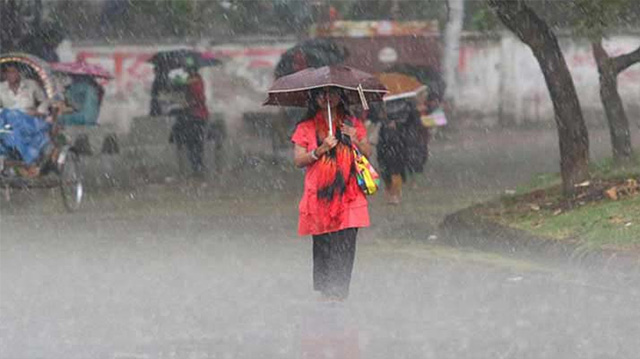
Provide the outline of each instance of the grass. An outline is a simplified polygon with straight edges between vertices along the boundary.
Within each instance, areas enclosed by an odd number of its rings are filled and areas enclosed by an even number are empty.
[[[590,203],[570,211],[559,213],[549,210],[510,211],[513,207],[507,207],[496,220],[503,224],[542,236],[559,240],[576,240],[587,247],[621,249],[634,249],[640,246],[640,199],[640,195],[617,201],[606,200]]]
[[[627,250],[640,250],[640,192],[617,200],[612,200],[605,197],[582,201],[573,199],[571,207],[562,206],[562,202],[567,203],[567,199],[563,197],[560,189],[561,181],[559,173],[536,175],[530,182],[517,188],[515,195],[502,198],[500,201],[489,204],[478,210],[480,214],[502,224],[552,239],[576,241],[588,248]],[[640,181],[640,156],[635,156],[631,164],[623,167],[617,165],[610,159],[593,163],[590,167],[593,182],[611,182],[633,178]]]

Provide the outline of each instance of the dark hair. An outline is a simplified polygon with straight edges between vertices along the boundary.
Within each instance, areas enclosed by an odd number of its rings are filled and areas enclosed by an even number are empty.
[[[7,63],[6,63],[1,66],[2,70],[3,73],[7,72],[8,69],[11,68],[18,70],[18,72],[23,72],[26,66],[16,62],[9,62]]]
[[[317,104],[317,97],[325,91],[324,88],[317,88],[309,91],[309,96],[308,103],[307,112],[303,118],[300,122],[313,118],[320,109],[320,108]],[[348,108],[349,104],[349,100],[344,90],[336,87],[332,87],[333,89],[337,89],[341,100],[341,102],[338,106],[339,110],[346,116],[351,116],[351,113]]]

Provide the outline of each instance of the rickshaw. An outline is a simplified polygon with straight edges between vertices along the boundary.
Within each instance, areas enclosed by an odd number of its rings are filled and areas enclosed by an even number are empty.
[[[60,125],[56,123],[58,111],[49,106],[50,114],[53,120],[49,134],[50,141],[56,154],[50,158],[44,158],[38,162],[39,170],[35,176],[26,176],[20,173],[27,166],[20,156],[15,154],[10,154],[0,159],[0,184],[5,188],[5,196],[9,197],[9,188],[58,187],[60,191],[65,208],[71,212],[79,210],[84,196],[83,179],[81,169],[80,158],[74,147],[69,145],[65,139]],[[22,78],[35,80],[42,88],[48,102],[62,101],[60,84],[56,84],[51,68],[48,63],[33,56],[19,53],[0,54],[0,68],[9,64],[15,64],[20,69]],[[10,126],[4,126],[0,131],[0,141],[6,140],[15,130]]]
[[[109,127],[99,126],[98,121],[105,91],[103,86],[114,77],[106,70],[99,66],[81,61],[74,62],[64,62],[50,63],[58,84],[64,84],[64,94],[65,102],[73,111],[61,114],[58,121],[65,129],[65,133],[73,142],[74,149],[81,155],[93,155],[95,147],[101,143],[102,148],[101,153],[106,154],[115,154],[119,152],[117,137]]]

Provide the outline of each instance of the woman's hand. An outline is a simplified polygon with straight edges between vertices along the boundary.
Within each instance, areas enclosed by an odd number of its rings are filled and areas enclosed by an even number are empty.
[[[338,142],[335,136],[331,135],[329,135],[324,139],[322,144],[316,149],[316,156],[320,156],[328,152],[337,145]]]
[[[356,128],[343,123],[341,127],[341,132],[346,135],[350,137],[351,140],[356,140]]]

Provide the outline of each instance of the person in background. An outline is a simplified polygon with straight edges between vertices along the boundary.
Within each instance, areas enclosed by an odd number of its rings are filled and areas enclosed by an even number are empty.
[[[95,125],[98,119],[100,110],[100,106],[104,91],[100,85],[91,76],[86,76],[70,75],[71,83],[65,90],[65,98],[70,108],[67,113],[62,114],[58,118],[58,122],[64,125]]]
[[[400,204],[402,196],[402,185],[408,178],[410,174],[423,172],[427,156],[427,146],[423,127],[420,120],[420,115],[414,102],[410,98],[386,102],[383,106],[373,107],[370,116],[372,122],[380,122],[382,125],[380,129],[378,143],[376,147],[377,158],[385,188],[387,203],[395,205]]]
[[[291,139],[294,145],[294,165],[305,169],[304,192],[299,205],[299,236],[311,235],[313,240],[313,288],[320,292],[322,300],[341,301],[347,298],[355,259],[357,229],[369,226],[368,204],[364,194],[357,183],[354,167],[354,155],[350,145],[354,143],[365,156],[371,155],[371,150],[363,123],[349,113],[347,99],[339,88],[330,87],[311,91],[307,115],[297,124]],[[335,135],[330,134],[328,122],[328,105],[333,113],[333,127]]]
[[[167,70],[159,65],[154,65],[154,79],[152,85],[151,92],[151,96],[149,116],[158,116],[162,115],[162,109],[159,98],[162,91],[164,91],[170,87],[170,82]]]
[[[199,74],[197,65],[192,61],[187,61],[186,69],[188,74],[187,82],[184,87],[186,107],[179,115],[171,135],[171,141],[176,143],[177,147],[185,146],[187,151],[187,156],[192,168],[193,174],[196,178],[200,178],[204,177],[205,168],[204,163],[204,145],[209,114],[206,104],[205,85],[201,75]]]

